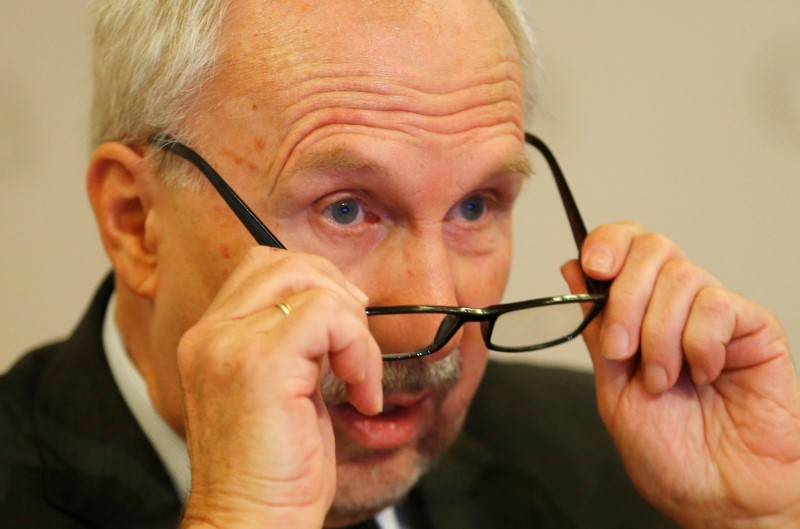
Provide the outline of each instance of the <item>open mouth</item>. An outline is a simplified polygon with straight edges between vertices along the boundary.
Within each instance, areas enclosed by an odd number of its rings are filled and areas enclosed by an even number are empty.
[[[347,436],[365,448],[383,450],[398,448],[413,442],[418,436],[425,418],[432,406],[432,390],[428,390],[414,394],[399,394],[387,395],[384,400],[384,411],[376,416],[363,415],[348,403],[337,404],[329,407],[331,418],[338,430],[345,432]]]

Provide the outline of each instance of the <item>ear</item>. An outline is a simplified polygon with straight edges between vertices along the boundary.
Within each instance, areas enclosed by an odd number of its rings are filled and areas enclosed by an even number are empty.
[[[112,263],[117,281],[139,296],[152,299],[155,293],[157,264],[156,223],[153,208],[154,195],[158,185],[152,171],[140,152],[125,144],[118,142],[103,143],[93,153],[87,173],[87,190],[104,247]]]

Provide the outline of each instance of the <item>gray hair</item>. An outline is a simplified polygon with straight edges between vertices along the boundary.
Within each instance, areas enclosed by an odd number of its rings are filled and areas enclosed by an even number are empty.
[[[97,0],[93,63],[94,89],[91,124],[91,145],[95,147],[106,141],[119,141],[131,144],[145,143],[151,134],[166,132],[187,139],[186,122],[201,95],[205,83],[211,78],[222,47],[220,33],[229,0]],[[535,94],[533,35],[516,0],[490,0],[512,35],[522,60],[526,97],[526,118],[530,118]],[[179,176],[162,166],[166,178],[180,180]]]
[[[93,147],[107,141],[142,142],[155,132],[180,130],[194,101],[203,88],[203,81],[209,79],[219,53],[218,38],[228,0],[102,0],[97,3],[93,62],[94,90],[91,133]]]

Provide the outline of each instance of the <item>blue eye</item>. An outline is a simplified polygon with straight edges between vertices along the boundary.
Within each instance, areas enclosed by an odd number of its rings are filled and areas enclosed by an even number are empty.
[[[331,218],[336,222],[343,225],[347,225],[352,223],[358,219],[360,214],[360,207],[357,201],[353,200],[344,200],[335,203],[330,206],[329,205]]]
[[[462,202],[459,206],[460,211],[463,218],[469,221],[474,221],[480,219],[486,211],[486,201],[479,197],[470,197]]]

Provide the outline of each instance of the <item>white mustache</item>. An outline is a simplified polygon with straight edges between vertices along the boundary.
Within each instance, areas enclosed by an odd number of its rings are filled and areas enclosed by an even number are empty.
[[[448,390],[457,382],[461,375],[461,357],[460,350],[456,349],[450,354],[439,360],[432,362],[416,360],[384,361],[383,366],[383,376],[382,380],[384,395],[389,395],[395,393],[414,393],[432,387]],[[333,405],[348,402],[346,386],[329,371],[323,374],[320,383],[320,388],[323,400],[328,405]]]

